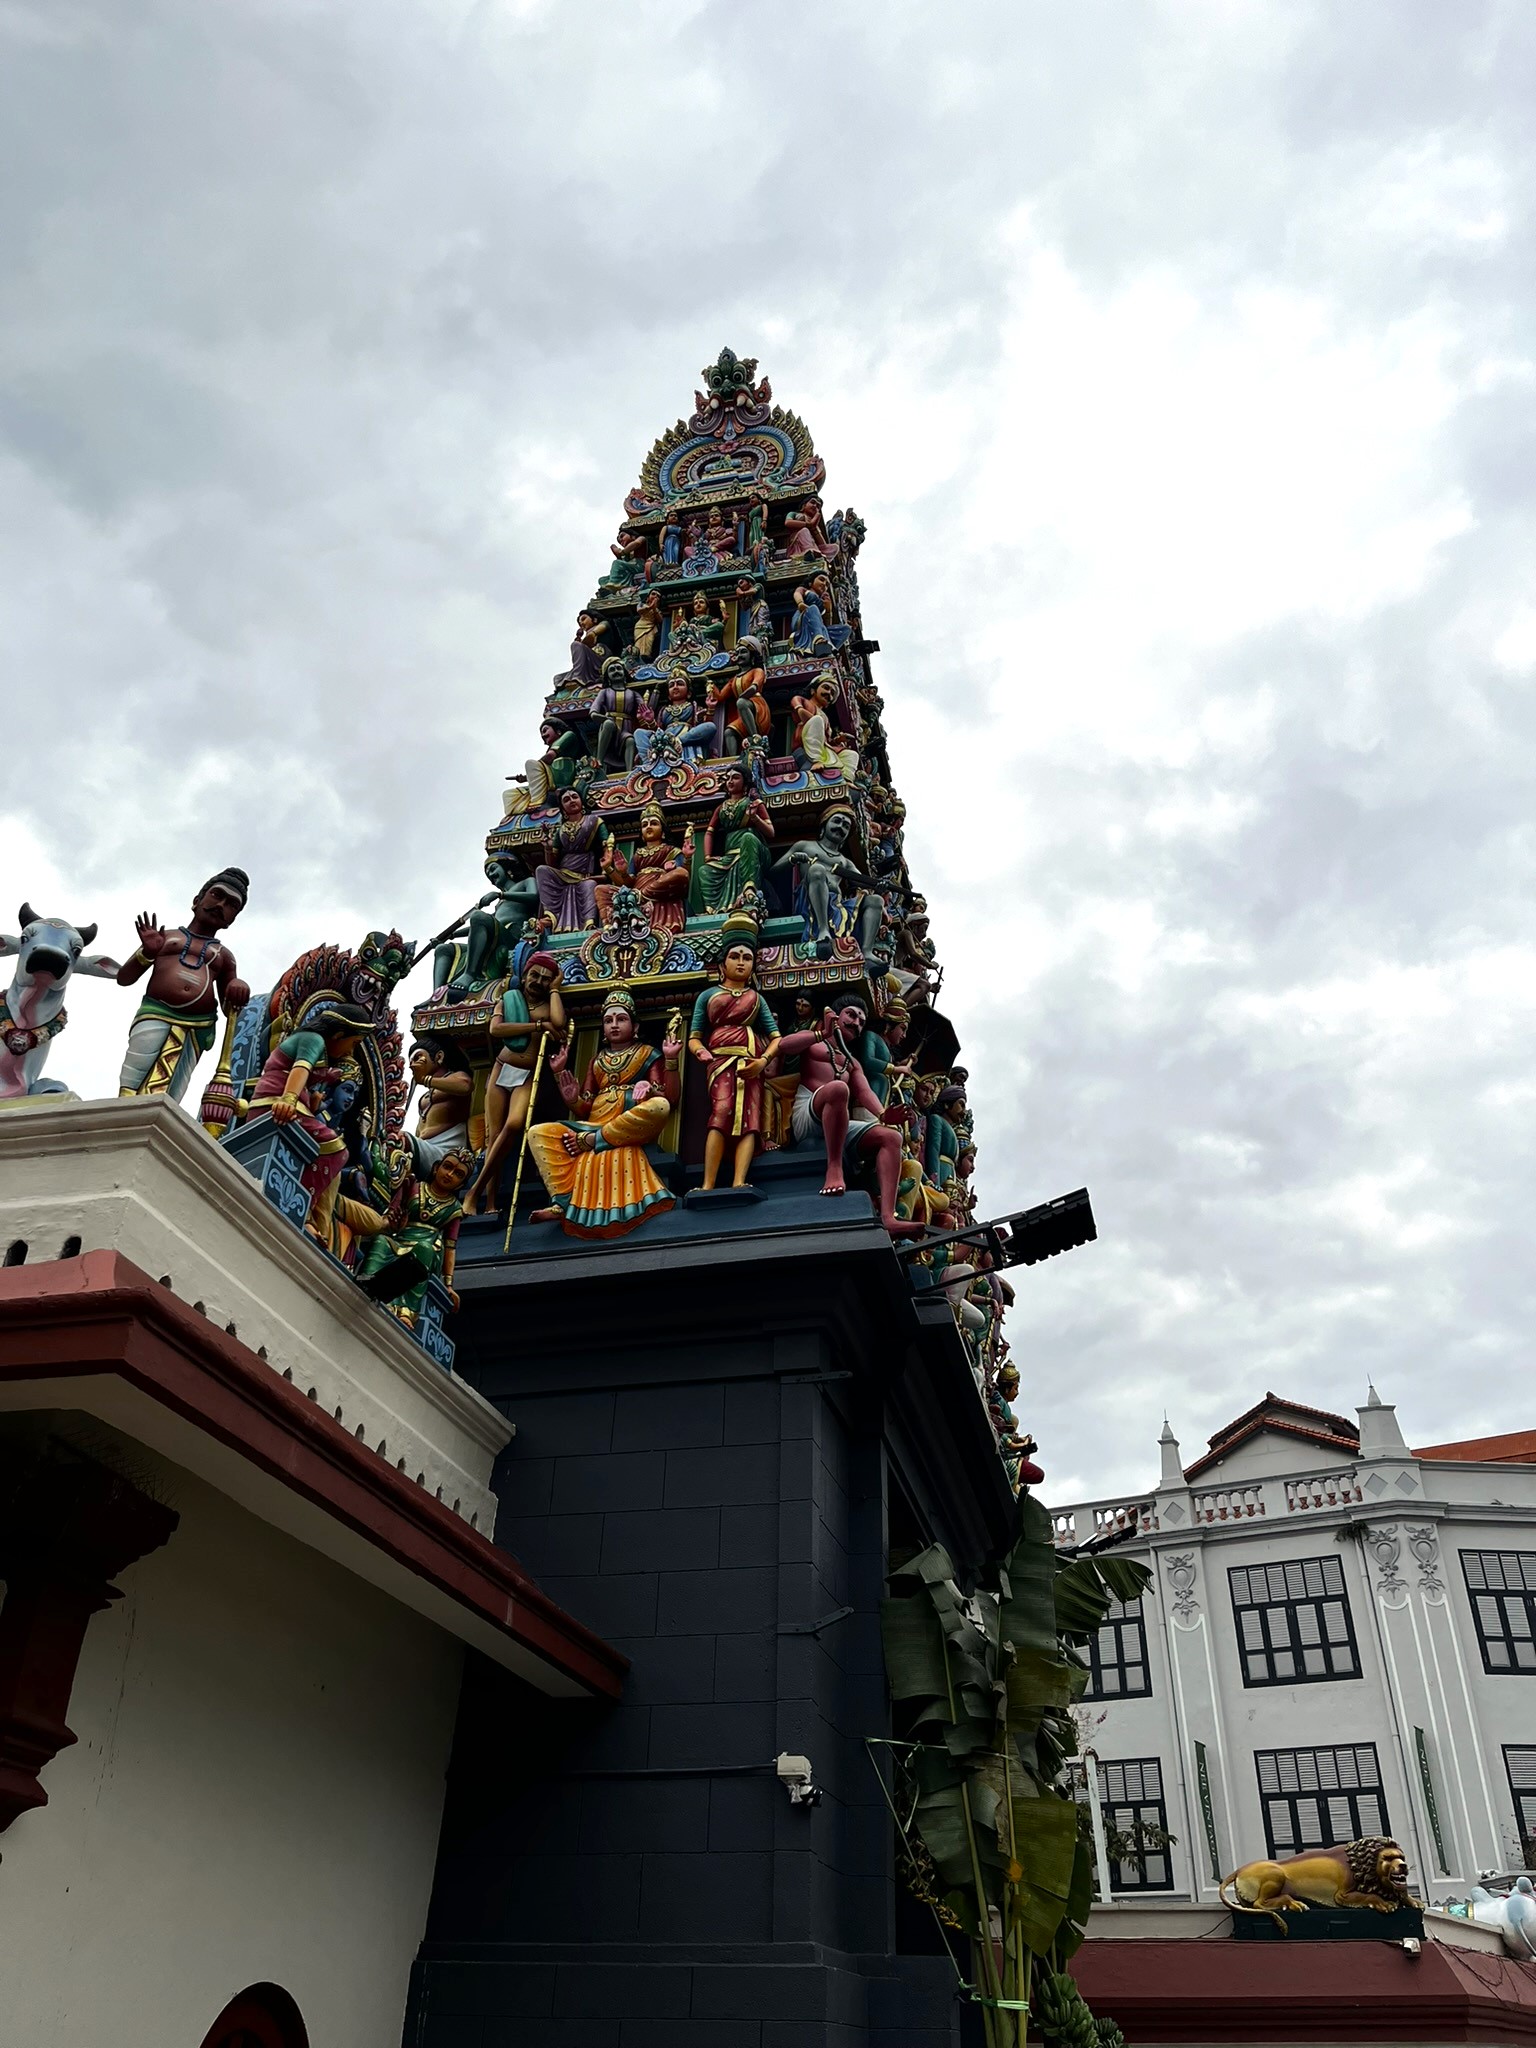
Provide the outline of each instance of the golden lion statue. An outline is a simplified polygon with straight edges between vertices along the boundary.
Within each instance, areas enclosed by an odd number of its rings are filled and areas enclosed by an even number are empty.
[[[1369,1908],[1385,1914],[1402,1905],[1419,1905],[1407,1890],[1407,1860],[1396,1841],[1372,1836],[1329,1848],[1306,1851],[1282,1860],[1259,1860],[1246,1864],[1221,1881],[1221,1900],[1235,1911],[1267,1914],[1283,1932],[1288,1931],[1282,1915],[1320,1905]]]

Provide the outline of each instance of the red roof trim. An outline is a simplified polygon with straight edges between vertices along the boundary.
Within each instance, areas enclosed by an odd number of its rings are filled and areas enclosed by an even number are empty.
[[[617,1697],[628,1660],[550,1600],[511,1558],[437,1500],[363,1446],[270,1366],[114,1251],[96,1251],[40,1266],[0,1269],[0,1383],[113,1373],[250,1460],[517,1643],[592,1692]]]
[[[1208,1439],[1209,1447],[1213,1449],[1255,1418],[1273,1409],[1283,1410],[1292,1415],[1307,1416],[1332,1426],[1333,1432],[1352,1440],[1358,1440],[1358,1426],[1347,1418],[1328,1411],[1319,1410],[1278,1395],[1271,1390],[1266,1392],[1263,1399]]]
[[[1185,1469],[1185,1480],[1190,1480],[1220,1461],[1237,1446],[1266,1430],[1289,1435],[1355,1456],[1359,1454],[1358,1436],[1341,1437],[1335,1434],[1311,1429],[1279,1419],[1267,1412],[1249,1412],[1255,1417],[1234,1434],[1211,1440],[1211,1449]]]

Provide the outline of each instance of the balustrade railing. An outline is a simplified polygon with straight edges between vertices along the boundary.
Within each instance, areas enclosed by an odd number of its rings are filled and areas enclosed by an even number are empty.
[[[1266,1512],[1262,1484],[1251,1483],[1204,1491],[1197,1491],[1192,1494],[1192,1512],[1196,1523],[1225,1523],[1265,1517]]]
[[[1364,1498],[1356,1469],[1331,1471],[1285,1482],[1286,1505],[1288,1513],[1300,1513],[1320,1509],[1340,1507],[1362,1502]]]
[[[1056,1547],[1072,1547],[1080,1543],[1122,1534],[1143,1534],[1155,1532],[1159,1528],[1157,1502],[1150,1496],[1128,1500],[1121,1498],[1050,1511]]]

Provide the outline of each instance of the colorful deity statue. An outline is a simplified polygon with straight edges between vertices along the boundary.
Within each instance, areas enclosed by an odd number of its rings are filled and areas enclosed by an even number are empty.
[[[465,1210],[462,1194],[473,1165],[471,1153],[463,1146],[442,1151],[425,1177],[415,1179],[410,1186],[399,1222],[372,1236],[356,1267],[359,1280],[370,1281],[404,1258],[412,1261],[412,1283],[387,1302],[388,1311],[409,1326],[415,1326],[429,1280],[439,1276],[454,1309],[460,1304],[453,1287],[458,1229]]]
[[[631,683],[624,662],[616,657],[610,657],[602,663],[602,686],[592,706],[592,714],[599,722],[595,755],[603,769],[622,768],[626,771],[634,767],[636,752],[635,734],[637,719],[645,701],[645,695]]]
[[[764,1073],[781,1044],[776,1021],[754,981],[759,926],[750,916],[727,916],[721,931],[724,948],[718,988],[703,990],[695,1000],[688,1048],[707,1070],[711,1102],[705,1146],[702,1188],[714,1189],[728,1143],[734,1147],[733,1186],[744,1187],[764,1122]]]
[[[766,655],[762,642],[754,635],[746,635],[738,640],[734,654],[739,667],[718,689],[717,696],[724,714],[723,744],[728,753],[737,753],[749,740],[767,742],[771,729],[771,710],[766,697]]]
[[[814,681],[809,698],[796,696],[790,701],[793,717],[793,750],[796,760],[806,767],[839,774],[844,781],[853,785],[859,774],[859,753],[846,734],[835,731],[833,724],[839,700],[839,687],[835,677],[825,672]]]
[[[555,929],[563,931],[586,929],[596,924],[596,878],[610,832],[599,816],[588,811],[585,798],[574,788],[560,792],[560,822],[543,836],[543,857],[535,873],[540,905],[555,919]]]
[[[699,719],[687,677],[675,673],[668,679],[664,701],[656,713],[653,726],[636,732],[636,749],[641,769],[655,779],[662,779],[683,762],[690,744],[695,753],[701,750],[694,735]]]
[[[654,801],[642,807],[638,823],[639,837],[633,853],[626,857],[615,841],[610,843],[604,867],[608,880],[597,885],[596,896],[599,918],[605,924],[609,921],[614,890],[627,885],[635,889],[644,900],[653,929],[677,932],[684,927],[689,880],[688,854],[666,840],[664,813]]]
[[[768,867],[768,847],[774,836],[774,827],[761,797],[751,791],[744,768],[734,761],[724,770],[724,796],[706,824],[701,853],[695,855],[689,905],[697,913],[730,911],[748,889],[762,890]]]
[[[812,587],[796,586],[793,595],[795,614],[791,627],[791,645],[798,654],[812,655],[833,653],[833,643],[827,631],[821,594]]]
[[[585,754],[583,742],[576,732],[555,719],[545,718],[539,729],[544,751],[526,761],[523,772],[513,778],[514,785],[503,794],[503,815],[509,818],[543,806],[559,791],[574,785]]]
[[[766,648],[773,638],[771,612],[761,584],[751,577],[740,578],[736,584],[738,645],[747,635],[755,636],[762,648]]]
[[[789,513],[785,518],[786,552],[791,559],[804,555],[812,555],[828,559],[834,558],[838,552],[838,545],[828,537],[823,521],[821,499],[816,495],[806,500],[798,512]]]
[[[650,548],[649,540],[643,531],[627,527],[620,530],[617,541],[609,547],[614,560],[603,581],[614,586],[627,586],[644,580]]]
[[[735,517],[724,507],[717,507],[711,511],[705,534],[705,542],[710,552],[718,559],[735,557],[738,553],[738,529]]]
[[[660,1050],[638,1039],[635,1001],[621,986],[606,993],[601,1019],[602,1043],[579,1085],[570,1073],[564,1046],[551,1055],[550,1065],[572,1117],[566,1121],[532,1125],[527,1141],[552,1202],[529,1220],[558,1220],[568,1234],[591,1239],[623,1235],[649,1217],[674,1205],[674,1196],[654,1171],[644,1149],[657,1141],[679,1098],[681,1041],[669,1034]]]
[[[652,664],[660,653],[665,626],[660,591],[651,589],[646,592],[639,605],[632,635],[632,653],[637,665]]]
[[[602,657],[602,643],[609,630],[607,622],[598,620],[593,613],[584,610],[578,616],[576,632],[571,644],[571,667],[556,680],[559,686],[567,688],[582,687],[599,682]]]
[[[336,1080],[365,1037],[375,1030],[375,1020],[361,1005],[339,1002],[324,1006],[306,1018],[303,1027],[283,1035],[269,1053],[254,1086],[245,1118],[247,1126],[267,1117],[280,1124],[296,1123],[315,1140],[319,1153],[301,1177],[313,1204],[305,1228],[323,1244],[329,1241],[338,1180],[348,1160],[347,1138],[320,1115],[325,1087]]]
[[[858,1058],[872,1089],[883,1105],[889,1104],[893,1080],[904,1076],[908,1070],[898,1063],[898,1055],[909,1031],[910,1009],[900,997],[887,1001],[878,1031],[872,1023],[864,1032],[856,1048]]]
[[[469,915],[464,941],[445,940],[434,953],[434,987],[450,994],[463,994],[481,987],[510,971],[512,959],[530,918],[538,911],[539,899],[535,878],[516,875],[505,861],[494,856],[486,861],[485,874],[493,886]]]
[[[687,610],[678,605],[673,614],[670,645],[678,652],[707,656],[719,651],[723,639],[724,623],[712,601],[700,589],[695,591]]]
[[[684,540],[684,531],[682,523],[675,511],[669,511],[662,522],[659,533],[660,558],[663,564],[675,567],[681,565]]]
[[[467,1059],[453,1042],[434,1035],[420,1038],[412,1050],[408,1069],[422,1092],[412,1147],[417,1173],[428,1174],[446,1152],[468,1148],[470,1109],[474,1084]]]
[[[765,572],[771,559],[772,549],[767,530],[767,518],[770,501],[769,494],[759,486],[750,491],[747,512],[747,552],[755,572],[760,575]]]
[[[201,1055],[212,1047],[219,1008],[235,1013],[250,999],[250,988],[238,977],[234,955],[220,936],[246,906],[249,878],[241,869],[228,868],[205,883],[195,898],[185,927],[163,929],[152,913],[142,913],[136,921],[138,947],[116,974],[119,985],[130,986],[148,970],[149,982],[130,1029],[128,1046],[119,1079],[119,1096],[167,1094],[180,1102]]]
[[[524,961],[519,982],[505,991],[488,1031],[497,1051],[485,1088],[486,1155],[465,1204],[470,1214],[493,1205],[503,1158],[520,1142],[530,1114],[540,1054],[563,1042],[568,1020],[559,990],[560,970],[553,954],[535,951]]]
[[[875,1176],[881,1222],[892,1236],[920,1235],[922,1227],[901,1217],[896,1206],[902,1151],[900,1132],[884,1121],[887,1113],[870,1087],[852,1049],[867,1025],[867,1008],[860,999],[847,999],[838,1010],[827,1008],[817,1029],[785,1034],[778,1045],[781,1057],[799,1056],[799,1082],[791,1114],[791,1134],[799,1145],[820,1139],[825,1148],[826,1168],[821,1194],[836,1197],[846,1192],[846,1173],[849,1167],[868,1164]]]
[[[853,935],[865,955],[872,949],[884,911],[883,901],[845,851],[856,820],[852,811],[843,805],[827,810],[817,839],[795,841],[774,863],[775,871],[787,868],[793,873],[795,910],[803,919],[806,936],[815,943],[819,958],[831,958],[836,937]]]

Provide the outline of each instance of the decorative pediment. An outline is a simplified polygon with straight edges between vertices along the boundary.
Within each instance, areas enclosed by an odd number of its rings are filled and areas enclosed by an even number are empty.
[[[707,390],[695,393],[696,409],[690,420],[680,420],[658,439],[644,462],[638,487],[624,501],[627,516],[641,520],[677,504],[705,504],[760,488],[775,495],[818,491],[826,473],[807,428],[795,413],[769,404],[771,389],[766,379],[754,385],[756,359],[740,359],[725,349],[716,363],[703,372]]]

